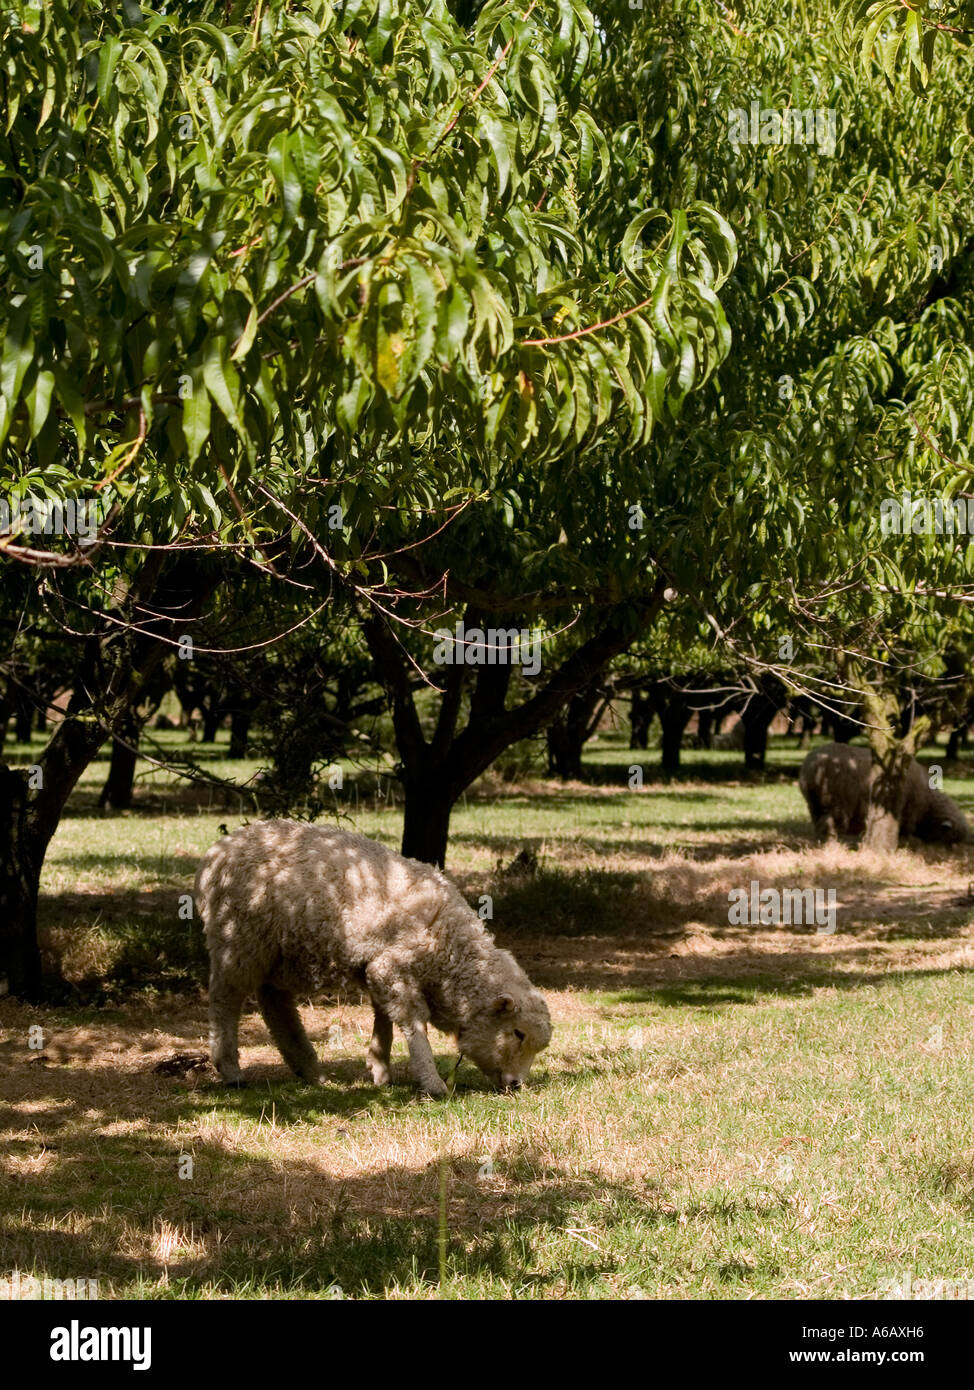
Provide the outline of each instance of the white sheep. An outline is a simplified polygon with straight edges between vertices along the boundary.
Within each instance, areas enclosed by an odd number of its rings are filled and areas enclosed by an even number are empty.
[[[503,1090],[521,1087],[535,1057],[550,1041],[551,1027],[547,1004],[509,953],[498,948],[473,909],[438,869],[404,857],[374,841],[338,829],[282,820],[252,823],[217,842],[203,858],[196,877],[195,898],[204,921],[210,960],[210,1043],[212,1060],[227,1084],[243,1085],[236,1032],[244,999],[256,992],[261,1013],[284,1060],[298,1076],[313,1082],[319,1079],[319,1062],[301,1022],[292,994],[342,983],[357,983],[368,991],[374,1008],[374,1029],[367,1056],[374,1083],[388,1084],[393,1024],[399,1027],[407,1043],[412,1075],[428,1095],[445,1096],[448,1088],[438,1073],[426,1034],[426,1022],[456,1037],[458,1049]]]

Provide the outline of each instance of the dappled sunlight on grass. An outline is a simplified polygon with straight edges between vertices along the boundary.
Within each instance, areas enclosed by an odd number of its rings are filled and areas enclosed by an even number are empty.
[[[450,1100],[420,1100],[397,1039],[392,1087],[373,1088],[363,1063],[372,1017],[357,995],[319,996],[301,1011],[324,1064],[322,1084],[310,1088],[291,1077],[251,1005],[240,1024],[247,1090],[224,1090],[207,1064],[179,1064],[206,1051],[205,954],[198,922],[180,913],[201,853],[246,814],[152,775],[131,814],[103,815],[93,808],[105,764],[94,766],[57,834],[44,875],[42,917],[46,956],[67,982],[55,1006],[39,1010],[0,999],[0,1080],[4,1174],[0,1199],[0,1264],[59,1277],[98,1277],[111,1293],[143,1297],[871,1297],[893,1264],[925,1277],[965,1277],[974,1217],[974,1157],[966,1120],[974,1108],[974,1048],[967,974],[974,964],[971,851],[908,847],[881,857],[844,845],[814,846],[794,779],[801,754],[775,744],[766,777],[744,777],[739,754],[689,755],[679,780],[654,780],[650,762],[609,737],[594,748],[592,783],[482,781],[456,808],[448,866],[470,901],[491,900],[493,929],[549,997],[555,1035],[518,1098],[500,1096],[464,1061]],[[731,924],[727,894],[750,885],[836,890],[837,932],[819,935],[813,925]],[[402,807],[359,795],[354,828],[397,844]],[[448,1195],[447,1282],[440,1284],[437,1210],[444,1172]],[[456,1062],[448,1040],[430,1035],[442,1074]],[[625,785],[631,760],[649,769],[639,792]],[[31,1025],[44,1029],[43,1050],[28,1047]],[[237,774],[216,748],[209,765]]]

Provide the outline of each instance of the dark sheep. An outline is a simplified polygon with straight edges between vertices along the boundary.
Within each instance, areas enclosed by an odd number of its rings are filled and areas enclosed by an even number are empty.
[[[817,833],[825,840],[840,834],[861,835],[865,829],[870,797],[869,786],[872,761],[871,749],[832,742],[809,753],[801,768],[799,784]],[[913,758],[907,774],[905,799],[900,819],[900,834],[936,843],[951,844],[970,841],[971,833],[963,813],[955,802],[941,791],[931,788],[927,770]]]

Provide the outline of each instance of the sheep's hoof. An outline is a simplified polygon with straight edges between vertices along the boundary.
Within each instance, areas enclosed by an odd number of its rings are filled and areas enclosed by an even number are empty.
[[[316,1069],[307,1071],[292,1069],[294,1076],[299,1080],[305,1084],[315,1086],[324,1084],[324,1074],[320,1069]]]
[[[392,1085],[392,1075],[390,1067],[380,1066],[374,1066],[370,1068],[373,1083],[377,1086]]]
[[[449,1094],[449,1087],[441,1080],[439,1086],[435,1087],[431,1084],[422,1086],[423,1091],[429,1098],[446,1098]]]

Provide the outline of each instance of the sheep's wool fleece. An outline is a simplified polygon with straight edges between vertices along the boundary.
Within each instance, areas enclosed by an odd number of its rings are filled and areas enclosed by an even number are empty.
[[[801,768],[799,784],[814,822],[830,824],[841,833],[860,834],[865,828],[869,805],[872,756],[868,748],[832,743],[809,752]],[[970,835],[968,824],[959,806],[943,792],[931,787],[926,769],[913,758],[907,772],[900,822],[900,833],[947,844],[966,841]]]
[[[253,988],[266,978],[290,990],[311,989],[341,981],[364,983],[367,966],[379,957],[400,961],[402,973],[422,989],[434,1024],[445,1031],[454,1031],[499,994],[510,994],[527,1008],[548,1014],[542,997],[509,953],[500,949],[458,889],[436,868],[404,857],[371,839],[337,829],[284,820],[252,823],[217,842],[203,858],[196,878],[196,899],[205,922],[207,943],[213,964]]]

